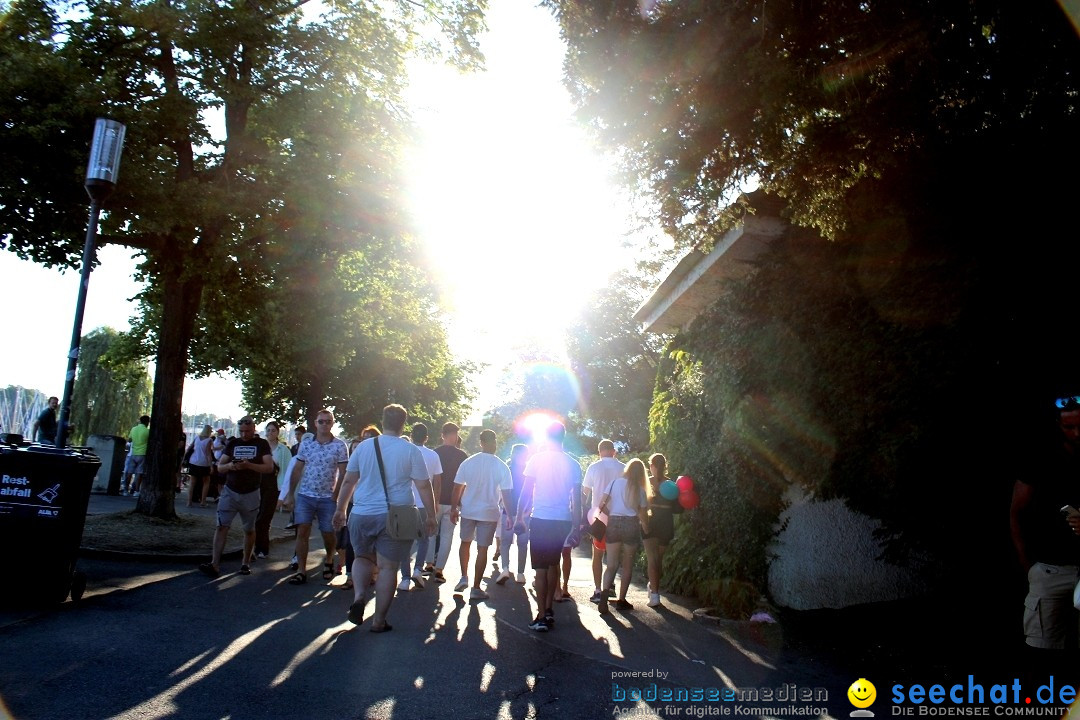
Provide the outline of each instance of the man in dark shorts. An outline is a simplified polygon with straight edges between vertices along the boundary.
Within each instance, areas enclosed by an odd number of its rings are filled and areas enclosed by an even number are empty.
[[[1073,591],[1080,576],[1080,435],[1080,396],[1062,397],[1055,402],[1057,431],[1053,447],[1039,459],[1030,474],[1015,483],[1010,512],[1011,533],[1020,563],[1027,573],[1029,591],[1025,600],[1024,629],[1027,645],[1051,651],[1070,650],[1075,653],[1080,635],[1080,616],[1073,606]]]
[[[261,501],[261,475],[274,472],[272,453],[267,440],[255,436],[255,425],[252,417],[246,415],[238,423],[239,437],[229,438],[218,464],[219,471],[225,473],[225,484],[221,491],[217,507],[217,523],[213,546],[212,561],[199,566],[200,571],[212,578],[220,577],[220,561],[230,526],[235,516],[240,515],[244,531],[243,559],[239,574],[250,575],[250,565],[253,561],[255,537],[255,525]]]
[[[538,613],[529,626],[533,631],[546,632],[554,626],[553,606],[555,591],[559,585],[559,567],[563,546],[577,546],[584,523],[581,498],[582,473],[579,463],[562,449],[566,428],[558,421],[548,426],[546,446],[528,461],[524,473],[525,480],[518,507],[517,522],[530,516],[530,558],[535,572]]]

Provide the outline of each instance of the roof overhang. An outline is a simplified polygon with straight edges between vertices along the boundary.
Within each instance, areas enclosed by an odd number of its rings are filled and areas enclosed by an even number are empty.
[[[660,333],[673,333],[685,328],[702,311],[715,300],[724,284],[732,279],[743,277],[752,270],[754,261],[766,248],[771,241],[784,233],[790,225],[775,214],[748,214],[739,225],[726,232],[708,254],[695,248],[681,260],[634,315],[634,320],[641,323],[645,332]]]

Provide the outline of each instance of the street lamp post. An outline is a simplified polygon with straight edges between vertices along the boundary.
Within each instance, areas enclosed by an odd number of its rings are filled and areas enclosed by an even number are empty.
[[[90,198],[90,207],[88,227],[83,254],[80,280],[63,394],[55,443],[57,447],[64,447],[67,441],[71,404],[81,339],[81,333],[89,278],[96,251],[96,236],[101,204],[113,190],[118,172],[126,128],[122,123],[104,118],[97,118],[95,125],[85,183],[85,187]]]

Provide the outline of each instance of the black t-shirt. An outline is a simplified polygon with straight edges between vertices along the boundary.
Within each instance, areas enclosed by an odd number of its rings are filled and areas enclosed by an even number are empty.
[[[51,407],[46,407],[40,414],[38,418],[38,435],[39,439],[51,442],[55,442],[57,430],[57,420],[55,412]]]
[[[268,443],[264,438],[256,437],[246,441],[235,437],[228,440],[225,447],[224,454],[233,460],[244,460],[256,463],[261,463],[263,456],[273,455]],[[238,493],[247,493],[260,489],[261,473],[248,469],[242,470],[230,470],[226,477],[226,486]]]
[[[448,505],[452,502],[456,474],[461,464],[469,456],[459,448],[447,445],[441,445],[434,449],[441,461],[442,469],[440,496],[437,500],[439,504]]]
[[[1060,512],[1061,506],[1070,505],[1080,509],[1080,457],[1066,451],[1059,446],[1056,452],[1049,453],[1046,462],[1035,468],[1030,477],[1024,478],[1024,482],[1033,487],[1032,499],[1021,518],[1021,525],[1025,540],[1029,561],[1060,565],[1080,565],[1080,537],[1075,534]]]

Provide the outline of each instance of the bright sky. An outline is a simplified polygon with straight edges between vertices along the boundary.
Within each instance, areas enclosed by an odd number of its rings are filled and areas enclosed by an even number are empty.
[[[483,45],[488,71],[465,76],[447,67],[417,67],[409,94],[422,142],[408,157],[412,181],[409,202],[449,304],[451,347],[457,357],[489,364],[477,385],[481,411],[497,400],[498,383],[523,348],[537,348],[557,360],[563,352],[562,329],[580,310],[589,293],[627,259],[620,246],[629,223],[629,203],[614,188],[610,168],[573,117],[570,100],[561,82],[563,49],[556,24],[548,12],[517,0],[492,0]],[[79,276],[77,271],[51,271],[0,251],[0,278],[12,312],[8,319],[8,342],[0,356],[0,386],[19,385],[59,395],[62,390]],[[139,290],[132,278],[135,262],[127,250],[110,246],[99,250],[100,266],[91,274],[83,334],[103,324],[125,330],[136,305],[128,300]],[[222,377],[185,383],[184,411],[239,417],[240,390],[237,382]]]

